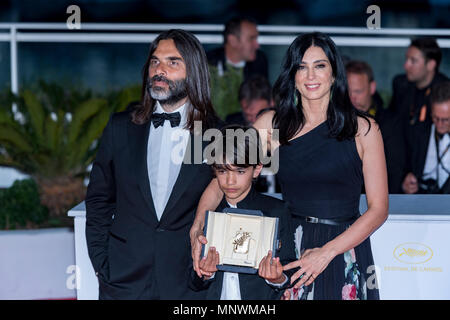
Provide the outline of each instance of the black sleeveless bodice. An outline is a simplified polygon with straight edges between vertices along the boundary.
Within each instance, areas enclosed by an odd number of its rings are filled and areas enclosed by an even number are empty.
[[[294,215],[312,216],[320,218],[351,217],[359,212],[359,200],[363,182],[362,163],[356,148],[355,139],[341,141],[328,137],[328,122],[324,122],[298,138],[291,140],[289,145],[284,145],[279,148],[280,165],[278,177],[284,200],[288,202]]]
[[[328,123],[324,122],[302,136],[290,141],[288,145],[279,146],[279,170],[277,174],[277,179],[281,187],[283,198],[287,203],[291,212],[294,230],[293,239],[295,243],[297,257],[300,257],[304,250],[321,247],[347,230],[354,220],[346,218],[358,217],[360,197],[363,181],[362,161],[358,155],[355,138],[341,141],[330,137]],[[369,237],[355,248],[335,257],[321,274],[315,280],[313,286],[307,287],[295,293],[299,299],[379,299],[379,294],[373,270],[374,265]],[[331,225],[319,223],[309,223],[304,220],[304,216],[315,217],[321,219],[348,221],[337,225]]]

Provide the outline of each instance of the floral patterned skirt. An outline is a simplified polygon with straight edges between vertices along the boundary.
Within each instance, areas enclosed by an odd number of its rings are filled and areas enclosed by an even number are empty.
[[[342,300],[375,300],[379,299],[378,283],[369,238],[356,247],[334,258],[327,267],[316,279],[310,286],[305,286],[297,290],[291,289],[291,300]],[[347,229],[349,226],[335,226],[320,224],[312,224],[293,218],[294,222],[297,226],[294,237],[297,258],[299,258],[301,253],[305,250],[320,247],[336,237]]]

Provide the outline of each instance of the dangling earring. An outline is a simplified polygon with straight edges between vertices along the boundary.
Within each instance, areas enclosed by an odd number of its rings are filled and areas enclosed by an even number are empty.
[[[334,90],[332,89],[334,89],[333,84],[334,86],[334,78],[331,83],[330,90],[330,102],[334,101],[333,100],[333,94]]]
[[[298,106],[298,102],[297,89],[295,89],[294,94],[293,103],[294,101],[294,106]]]

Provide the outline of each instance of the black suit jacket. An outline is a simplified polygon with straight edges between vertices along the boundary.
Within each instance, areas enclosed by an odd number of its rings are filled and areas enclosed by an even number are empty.
[[[408,130],[407,139],[407,160],[406,173],[411,172],[419,179],[422,177],[426,159],[428,148],[431,131],[432,123],[417,123]]]
[[[404,122],[408,121],[400,115],[390,110],[385,110],[382,115],[382,118],[379,122],[380,129],[382,134],[387,166],[388,182],[389,193],[394,194],[403,193],[402,188],[402,182],[406,172],[406,161],[407,157],[406,152],[406,144],[407,144],[405,131],[409,126]]]
[[[410,128],[407,137],[407,152],[406,173],[412,172],[416,176],[417,180],[422,178],[424,169],[429,145],[432,123],[417,123]],[[441,193],[446,194],[450,194],[450,179],[449,177],[440,190]],[[425,191],[419,188],[419,194]]]
[[[258,50],[256,55],[256,59],[250,62],[246,62],[243,72],[244,77],[244,81],[248,79],[252,76],[257,74],[268,78],[268,64],[267,59],[264,53],[260,50]],[[209,65],[217,66],[219,61],[222,62],[223,69],[226,70],[227,66],[224,46],[217,48],[207,52],[207,57]]]
[[[94,268],[98,275],[101,299],[194,299],[203,297],[188,288],[189,275],[185,270],[191,262],[189,232],[200,196],[212,178],[212,170],[205,164],[182,164],[179,175],[162,216],[158,222],[151,193],[147,167],[147,144],[151,122],[141,125],[132,124],[129,112],[123,112],[112,116],[103,133],[100,145],[92,170],[86,198],[86,235],[89,255]],[[193,143],[188,147],[192,151]]]
[[[252,188],[247,197],[237,204],[238,208],[254,210],[261,210],[265,216],[278,217],[279,219],[281,247],[277,252],[277,256],[279,256],[281,264],[284,265],[292,261],[296,260],[294,245],[294,233],[292,229],[291,215],[284,202],[278,199],[258,193]],[[285,288],[289,285],[289,281],[281,288],[272,287],[266,283],[265,279],[261,278],[258,274],[247,274],[239,273],[239,280],[242,300],[279,300],[281,297]],[[206,299],[213,300],[220,300],[223,282],[223,271],[217,271],[213,279],[205,281],[197,276],[195,272],[191,271],[191,287],[196,291],[207,290]],[[228,206],[225,198],[216,210],[221,211]],[[294,271],[284,273],[290,277]]]
[[[415,93],[417,89],[414,83],[408,81],[405,74],[401,74],[394,77],[392,85],[392,94],[391,102],[389,106],[389,109],[396,113],[400,114],[404,119],[409,119],[409,112],[411,107],[414,103]],[[443,74],[437,73],[434,77],[428,88],[432,88],[436,84],[445,81],[450,80]],[[431,93],[425,99],[425,103],[427,107],[427,112],[425,122],[431,123],[431,110],[430,99]],[[416,106],[415,114],[417,118],[419,116],[421,106]]]

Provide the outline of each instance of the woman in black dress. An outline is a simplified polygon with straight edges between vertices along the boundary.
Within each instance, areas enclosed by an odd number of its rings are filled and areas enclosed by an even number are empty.
[[[293,236],[296,246],[298,260],[284,266],[285,270],[300,268],[291,278],[291,282],[299,281],[284,296],[288,299],[378,299],[379,295],[369,237],[386,220],[388,213],[388,199],[386,167],[381,133],[376,122],[360,113],[350,102],[344,65],[334,43],[327,35],[320,33],[308,33],[297,37],[288,49],[281,73],[274,86],[274,93],[276,110],[267,112],[260,116],[254,125],[263,134],[278,129],[279,141],[268,140],[267,148],[279,154],[279,169],[278,176],[284,200],[289,204],[297,232]],[[202,197],[194,224],[191,230],[191,239],[193,246],[194,267],[197,259],[199,243],[206,241],[200,234],[202,218],[200,214],[215,204],[220,195],[213,180]],[[361,187],[364,182],[369,209],[362,216],[359,212],[359,202]]]

